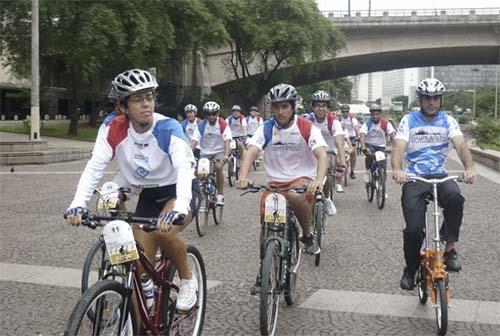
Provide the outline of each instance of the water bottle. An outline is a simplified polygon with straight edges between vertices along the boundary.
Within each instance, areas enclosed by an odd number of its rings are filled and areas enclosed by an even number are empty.
[[[154,287],[153,282],[151,278],[148,274],[144,273],[145,274],[141,274],[141,283],[146,301],[146,305],[148,310],[149,310],[153,307],[154,301]]]

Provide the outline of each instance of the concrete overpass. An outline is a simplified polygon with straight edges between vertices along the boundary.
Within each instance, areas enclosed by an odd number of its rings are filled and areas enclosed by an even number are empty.
[[[458,13],[454,10],[439,10],[431,13],[414,10],[393,17],[390,12],[371,13],[369,17],[357,12],[353,17],[338,16],[333,12],[324,12],[345,35],[346,45],[335,58],[325,59],[314,64],[319,71],[319,75],[311,76],[308,66],[313,64],[305,64],[293,70],[294,75],[291,82],[296,85],[303,85],[324,80],[366,73],[412,67],[467,64],[500,64],[500,8],[489,8],[491,9],[462,10]],[[207,56],[207,73],[210,87],[216,91],[221,91],[234,80],[234,76],[224,67],[224,60],[229,54],[229,49],[210,50]],[[281,71],[290,71],[284,67]],[[256,78],[262,74],[255,74]]]

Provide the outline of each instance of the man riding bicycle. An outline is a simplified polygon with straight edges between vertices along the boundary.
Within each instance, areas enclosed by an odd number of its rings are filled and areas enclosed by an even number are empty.
[[[268,181],[270,186],[282,189],[307,184],[307,194],[302,194],[289,192],[285,194],[303,230],[303,241],[305,245],[306,252],[310,254],[316,254],[320,252],[320,248],[312,232],[311,224],[313,196],[316,190],[322,186],[327,171],[328,161],[326,151],[327,145],[321,134],[320,130],[309,121],[304,118],[295,115],[295,106],[297,98],[297,92],[293,86],[286,84],[280,84],[273,87],[269,92],[267,97],[271,104],[273,118],[264,122],[263,126],[259,127],[250,142],[241,167],[240,178],[235,185],[240,189],[245,189],[249,186],[248,172],[253,162],[261,150],[265,151],[264,161]]]
[[[198,126],[201,121],[201,119],[197,117],[198,110],[196,106],[192,104],[187,104],[184,109],[185,115],[186,117],[181,123],[182,128],[188,140],[188,142],[193,148],[195,158],[199,158],[200,153],[200,149],[193,146],[193,137],[194,133],[198,127]]]
[[[247,136],[251,138],[259,126],[263,125],[263,120],[261,116],[259,115],[259,111],[257,107],[256,106],[252,106],[251,108],[250,106],[250,115],[246,117],[247,129]]]
[[[393,179],[398,183],[403,184],[401,200],[406,226],[403,232],[404,243],[403,247],[406,264],[400,285],[403,290],[412,290],[415,285],[415,274],[419,263],[420,251],[424,235],[425,215],[426,207],[425,198],[431,191],[432,186],[419,182],[407,182],[407,174],[411,174],[426,178],[441,178],[447,175],[445,164],[447,156],[448,142],[452,142],[465,168],[464,177],[466,183],[474,183],[476,174],[472,158],[459,126],[455,119],[442,111],[442,99],[446,88],[438,79],[428,78],[420,82],[417,88],[417,92],[420,104],[420,111],[411,112],[402,119],[399,125],[393,147],[392,158]],[[438,185],[438,201],[443,210],[444,221],[440,235],[446,243],[444,261],[447,271],[458,272],[462,267],[455,249],[455,245],[459,238],[459,232],[462,221],[464,199],[456,182],[450,180]],[[406,159],[406,171],[402,167],[404,151]]]
[[[350,177],[355,180],[355,175],[354,171],[356,164],[356,143],[358,138],[358,134],[359,124],[358,120],[350,115],[350,106],[347,104],[343,104],[340,106],[341,114],[340,121],[344,128],[344,129],[348,136],[351,144],[354,150],[350,152],[350,169],[351,167]]]
[[[336,164],[333,158],[329,158],[329,164],[333,167],[337,167],[337,177],[342,178],[342,170],[346,167],[344,147],[344,132],[340,123],[333,112],[329,111],[331,97],[329,93],[323,90],[318,90],[312,94],[312,106],[313,112],[308,114],[304,115],[305,118],[312,121],[321,131],[321,133],[327,144],[329,149],[336,152]],[[332,176],[328,176],[325,185],[325,203],[328,215],[331,216],[336,212],[334,205],[328,194],[334,182]]]
[[[387,137],[389,135],[392,143],[396,132],[391,123],[389,123],[387,119],[381,117],[382,110],[379,104],[372,104],[370,107],[370,111],[371,117],[364,122],[359,131],[361,150],[365,156],[365,166],[366,170],[364,178],[364,183],[369,183],[370,177],[370,168],[374,158],[373,154],[377,151],[385,152]],[[384,168],[386,168],[386,163],[384,160]],[[386,170],[384,170],[385,174]]]
[[[230,116],[226,118],[226,121],[230,127],[233,140],[236,144],[236,149],[237,147],[239,153],[239,157],[241,158],[243,157],[243,153],[245,149],[245,139],[247,135],[247,124],[246,119],[241,112],[241,107],[238,105],[233,105]]]
[[[158,217],[158,231],[148,232],[138,229],[134,231],[134,237],[143,246],[148,259],[154,262],[158,246],[165,250],[178,269],[181,282],[177,305],[177,309],[188,310],[196,304],[197,281],[189,270],[185,243],[177,234],[191,221],[190,211],[196,211],[197,197],[192,197],[192,190],[199,194],[199,188],[194,181],[194,157],[181,128],[176,120],[154,113],[157,83],[156,79],[147,71],[134,69],[119,74],[113,81],[114,90],[123,114],[115,117],[109,121],[109,125],[97,136],[92,156],[82,174],[73,200],[66,213],[68,224],[79,225],[82,220],[82,215],[97,183],[102,176],[107,165],[115,157],[123,179],[130,185],[141,189],[135,215],[139,217]],[[144,271],[140,265],[140,272]]]
[[[203,110],[205,114],[205,119],[200,123],[198,128],[193,134],[194,145],[200,147],[200,157],[212,160],[216,160],[216,167],[217,201],[218,206],[224,206],[223,187],[224,183],[223,166],[230,154],[230,142],[232,138],[231,130],[224,119],[219,117],[220,109],[219,104],[213,101],[208,101],[203,105]]]

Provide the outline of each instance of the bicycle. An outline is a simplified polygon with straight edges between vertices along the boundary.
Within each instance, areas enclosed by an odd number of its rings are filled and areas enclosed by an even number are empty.
[[[427,179],[415,176],[408,176],[408,180],[413,182],[418,181],[432,185],[432,194],[426,195],[426,206],[428,207],[431,202],[433,203],[434,229],[435,236],[431,239],[428,217],[426,210],[425,223],[425,238],[421,249],[419,266],[417,274],[416,284],[419,300],[421,304],[426,304],[429,295],[434,305],[435,311],[437,331],[439,335],[445,335],[447,331],[448,315],[448,308],[450,300],[449,275],[444,266],[443,255],[444,252],[439,231],[439,217],[437,185],[450,180],[463,181],[463,177],[451,176],[440,179]],[[435,244],[432,248],[430,241]]]
[[[313,233],[316,237],[319,246],[321,249],[321,243],[322,237],[325,231],[326,223],[326,212],[323,193],[321,190],[316,190],[314,198],[313,210],[312,223]],[[315,265],[318,266],[320,262],[321,252],[316,254],[315,255]]]
[[[296,288],[297,274],[300,263],[302,251],[299,247],[298,226],[298,221],[290,208],[283,192],[296,192],[303,193],[307,191],[305,186],[282,189],[277,189],[255,184],[250,186],[242,195],[258,192],[262,190],[270,192],[265,198],[265,206],[264,217],[261,224],[260,249],[261,264],[260,273],[260,302],[259,306],[260,328],[262,335],[275,335],[280,297],[283,292],[286,304],[292,306],[296,297]]]
[[[367,157],[369,155],[374,156],[369,171],[369,181],[365,183],[366,190],[367,194],[368,202],[372,202],[376,190],[376,199],[377,205],[379,209],[383,209],[385,204],[386,184],[386,154],[390,154],[390,151],[384,151],[386,152],[378,151],[372,152],[368,150],[366,153]]]
[[[239,150],[236,145],[239,140],[239,139],[243,139],[245,137],[239,137],[232,140],[236,142],[235,143],[234,148],[231,149],[231,153],[229,157],[227,162],[228,176],[227,175],[229,186],[233,187],[234,183],[239,179],[239,173],[241,161],[240,158],[240,154]]]
[[[198,235],[201,237],[205,235],[209,220],[210,214],[211,212],[215,225],[221,224],[223,220],[223,206],[217,205],[217,190],[215,176],[215,160],[210,160],[206,158],[201,158],[198,162],[198,166],[197,170],[200,181],[201,196],[199,212],[194,218]]]
[[[83,225],[93,229],[104,225],[103,236],[111,265],[120,265],[122,271],[107,273],[84,293],[75,306],[68,322],[64,335],[138,335],[134,307],[131,296],[134,291],[144,331],[152,335],[182,335],[186,334],[201,335],[204,320],[206,301],[206,275],[204,263],[200,252],[193,246],[187,246],[188,264],[198,283],[197,302],[195,306],[188,311],[179,311],[175,308],[177,294],[179,290],[180,279],[176,273],[176,268],[163,251],[158,263],[154,266],[147,258],[141,244],[134,239],[131,228],[131,224],[146,231],[152,231],[156,229],[156,218],[143,218],[135,217],[129,213],[120,215],[118,220],[116,216],[103,216],[85,213],[83,217]],[[151,276],[156,289],[154,293],[154,302],[152,307],[148,308],[136,262],[139,259],[147,273]]]

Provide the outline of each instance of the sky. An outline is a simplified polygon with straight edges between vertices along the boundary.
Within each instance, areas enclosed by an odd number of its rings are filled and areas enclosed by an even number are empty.
[[[432,9],[436,8],[440,9],[463,8],[479,8],[500,7],[500,0],[476,0],[472,1],[460,0],[425,0],[413,1],[391,0],[371,0],[371,4],[372,10],[385,9]],[[347,10],[349,0],[316,0],[321,11],[336,10]],[[351,6],[351,10],[368,10],[369,0],[350,0]]]

